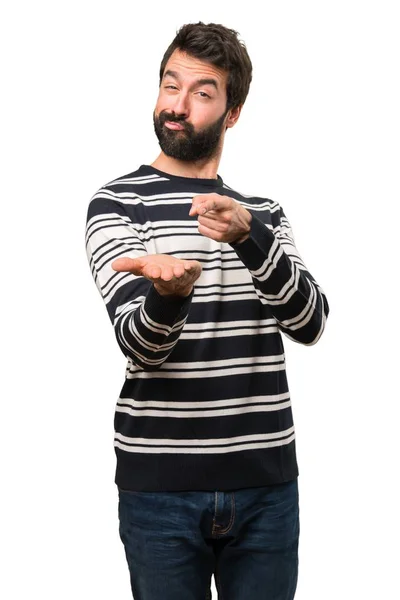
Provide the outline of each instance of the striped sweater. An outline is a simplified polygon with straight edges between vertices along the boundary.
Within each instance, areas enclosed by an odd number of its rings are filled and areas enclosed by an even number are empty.
[[[281,333],[302,344],[313,345],[321,336],[329,310],[325,295],[305,266],[296,249],[290,225],[279,203],[265,198],[246,196],[231,189],[220,179],[201,179],[173,176],[143,164],[138,170],[104,185],[92,198],[88,207],[86,242],[90,268],[113,325],[117,341],[127,360],[124,383],[116,406],[114,425],[117,463],[115,481],[120,488],[135,491],[231,490],[290,481],[298,476],[294,428]],[[197,259],[204,267],[191,295],[186,298],[161,297],[146,278],[113,271],[110,264],[118,257],[138,257],[149,254],[169,254],[182,259]],[[220,243],[200,235],[196,218],[188,215],[193,196],[213,192],[226,195],[241,203],[252,215],[250,237],[241,244]]]

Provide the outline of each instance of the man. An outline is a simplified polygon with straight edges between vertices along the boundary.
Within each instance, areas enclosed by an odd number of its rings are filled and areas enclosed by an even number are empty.
[[[227,130],[236,124],[251,83],[252,66],[245,47],[238,39],[236,32],[220,25],[198,23],[183,26],[166,52],[160,67],[160,90],[154,113],[154,126],[162,151],[155,161],[102,187],[89,204],[87,227],[87,249],[92,273],[106,305],[121,350],[127,358],[126,377],[115,412],[116,483],[119,489],[120,535],[125,547],[134,598],[150,600],[203,600],[210,596],[210,582],[213,572],[219,596],[225,600],[289,600],[294,597],[297,579],[299,522],[295,438],[280,330],[298,343],[313,344],[320,338],[329,311],[326,298],[297,253],[289,223],[278,203],[265,198],[244,196],[228,187],[217,173]]]

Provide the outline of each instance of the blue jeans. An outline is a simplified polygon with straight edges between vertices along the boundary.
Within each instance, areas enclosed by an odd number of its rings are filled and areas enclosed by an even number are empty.
[[[119,506],[120,536],[123,543],[130,572],[132,592],[135,600],[211,600],[211,578],[214,573],[219,600],[293,600],[297,583],[299,526],[298,479],[283,484],[230,491],[135,492],[119,490]]]

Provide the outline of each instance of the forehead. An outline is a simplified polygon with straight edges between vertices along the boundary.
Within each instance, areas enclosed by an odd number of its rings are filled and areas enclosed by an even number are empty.
[[[177,49],[172,54],[167,63],[164,70],[164,75],[169,70],[177,73],[181,79],[194,80],[208,78],[212,78],[216,80],[219,86],[223,91],[226,87],[228,73],[226,71],[205,61],[193,57]]]

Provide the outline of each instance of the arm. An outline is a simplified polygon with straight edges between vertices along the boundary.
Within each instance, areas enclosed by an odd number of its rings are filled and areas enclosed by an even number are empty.
[[[314,345],[322,335],[329,310],[328,302],[324,293],[305,266],[296,248],[290,226],[281,208],[281,225],[276,235],[252,213],[250,235],[245,241],[231,245],[251,273],[256,290],[261,302],[269,305],[280,329],[292,340],[307,345]]]
[[[182,261],[173,257],[160,255],[156,257],[147,256],[145,247],[138,232],[126,214],[122,205],[99,192],[90,203],[87,217],[86,240],[87,255],[94,280],[107,308],[108,313],[113,325],[117,341],[124,355],[145,370],[157,370],[168,357],[177,343],[187,318],[193,293],[193,285],[201,271],[201,265],[195,261]]]
[[[268,305],[280,329],[291,339],[306,345],[315,344],[323,332],[329,308],[325,295],[307,269],[300,257],[295,246],[290,226],[282,210],[280,212],[279,225],[275,229],[275,234],[250,211],[248,211],[233,199],[215,194],[209,194],[207,199],[205,195],[193,198],[193,204],[190,215],[199,214],[199,231],[210,238],[231,244],[242,261],[249,270],[257,293],[262,303]]]

